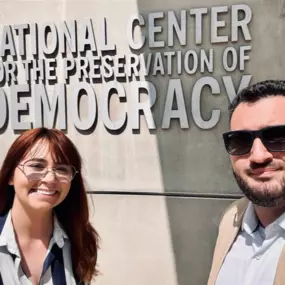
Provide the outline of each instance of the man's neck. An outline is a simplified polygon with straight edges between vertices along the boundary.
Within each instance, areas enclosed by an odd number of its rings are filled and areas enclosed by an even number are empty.
[[[265,228],[272,223],[282,215],[285,211],[285,205],[284,205],[281,207],[263,207],[255,205],[253,205],[258,219],[259,219],[260,224]]]

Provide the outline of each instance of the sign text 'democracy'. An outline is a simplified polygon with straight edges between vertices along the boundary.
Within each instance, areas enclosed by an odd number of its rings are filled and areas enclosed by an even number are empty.
[[[24,130],[35,127],[44,126],[66,129],[69,122],[79,130],[88,131],[100,119],[106,128],[113,131],[120,130],[126,123],[131,130],[140,130],[140,116],[143,115],[149,129],[169,129],[172,120],[177,120],[181,129],[189,129],[192,122],[201,129],[210,129],[217,125],[222,111],[213,106],[208,119],[203,116],[201,105],[201,99],[204,93],[225,96],[232,102],[238,91],[250,84],[252,76],[245,72],[250,60],[252,34],[251,33],[252,11],[248,5],[239,4],[228,6],[218,6],[214,7],[131,15],[127,22],[124,35],[129,49],[129,53],[121,53],[120,48],[110,35],[110,28],[106,18],[65,21],[58,23],[27,23],[19,25],[1,25],[0,46],[0,129],[8,124],[14,130]],[[161,118],[154,120],[153,111],[160,95],[164,100]],[[117,100],[120,107],[116,109],[115,119],[110,108],[111,100]],[[161,82],[163,82],[165,94],[161,94]],[[84,114],[80,105],[85,101]],[[185,82],[192,82],[190,87]],[[220,71],[217,77],[215,70]]]

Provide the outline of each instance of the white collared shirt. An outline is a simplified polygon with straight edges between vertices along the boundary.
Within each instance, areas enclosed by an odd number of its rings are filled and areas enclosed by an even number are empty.
[[[11,218],[11,210],[4,220],[4,225],[0,237],[0,270],[2,281],[5,285],[15,285],[13,284],[22,285],[32,285],[32,283],[26,276],[21,267],[21,257],[18,245],[15,238],[14,230]],[[65,276],[66,285],[77,285],[73,275],[69,241],[67,235],[61,227],[58,220],[54,214],[54,219],[53,234],[47,251],[45,263],[47,263],[53,254],[53,248],[57,248],[57,252],[61,254],[64,267],[64,274],[60,274]],[[54,277],[52,277],[52,265],[50,264],[46,269],[40,280],[39,285],[55,285]],[[61,281],[56,283],[60,284],[65,282]]]
[[[285,243],[285,213],[264,229],[258,222],[252,203],[249,203],[243,219],[241,229],[236,239],[226,257],[218,275],[215,285],[270,285],[274,284],[274,279],[279,257]]]

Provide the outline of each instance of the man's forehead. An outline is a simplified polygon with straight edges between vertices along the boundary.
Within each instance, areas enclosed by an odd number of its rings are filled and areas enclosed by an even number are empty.
[[[285,124],[285,96],[271,96],[269,97],[263,98],[255,102],[243,102],[239,104],[233,113],[231,119],[230,126],[231,130],[242,129],[260,129],[260,128],[272,125]]]

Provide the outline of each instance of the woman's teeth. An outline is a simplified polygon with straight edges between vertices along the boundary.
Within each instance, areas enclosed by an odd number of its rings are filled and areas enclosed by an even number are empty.
[[[32,193],[36,193],[44,195],[52,196],[58,191],[48,191],[37,189],[32,189]]]

